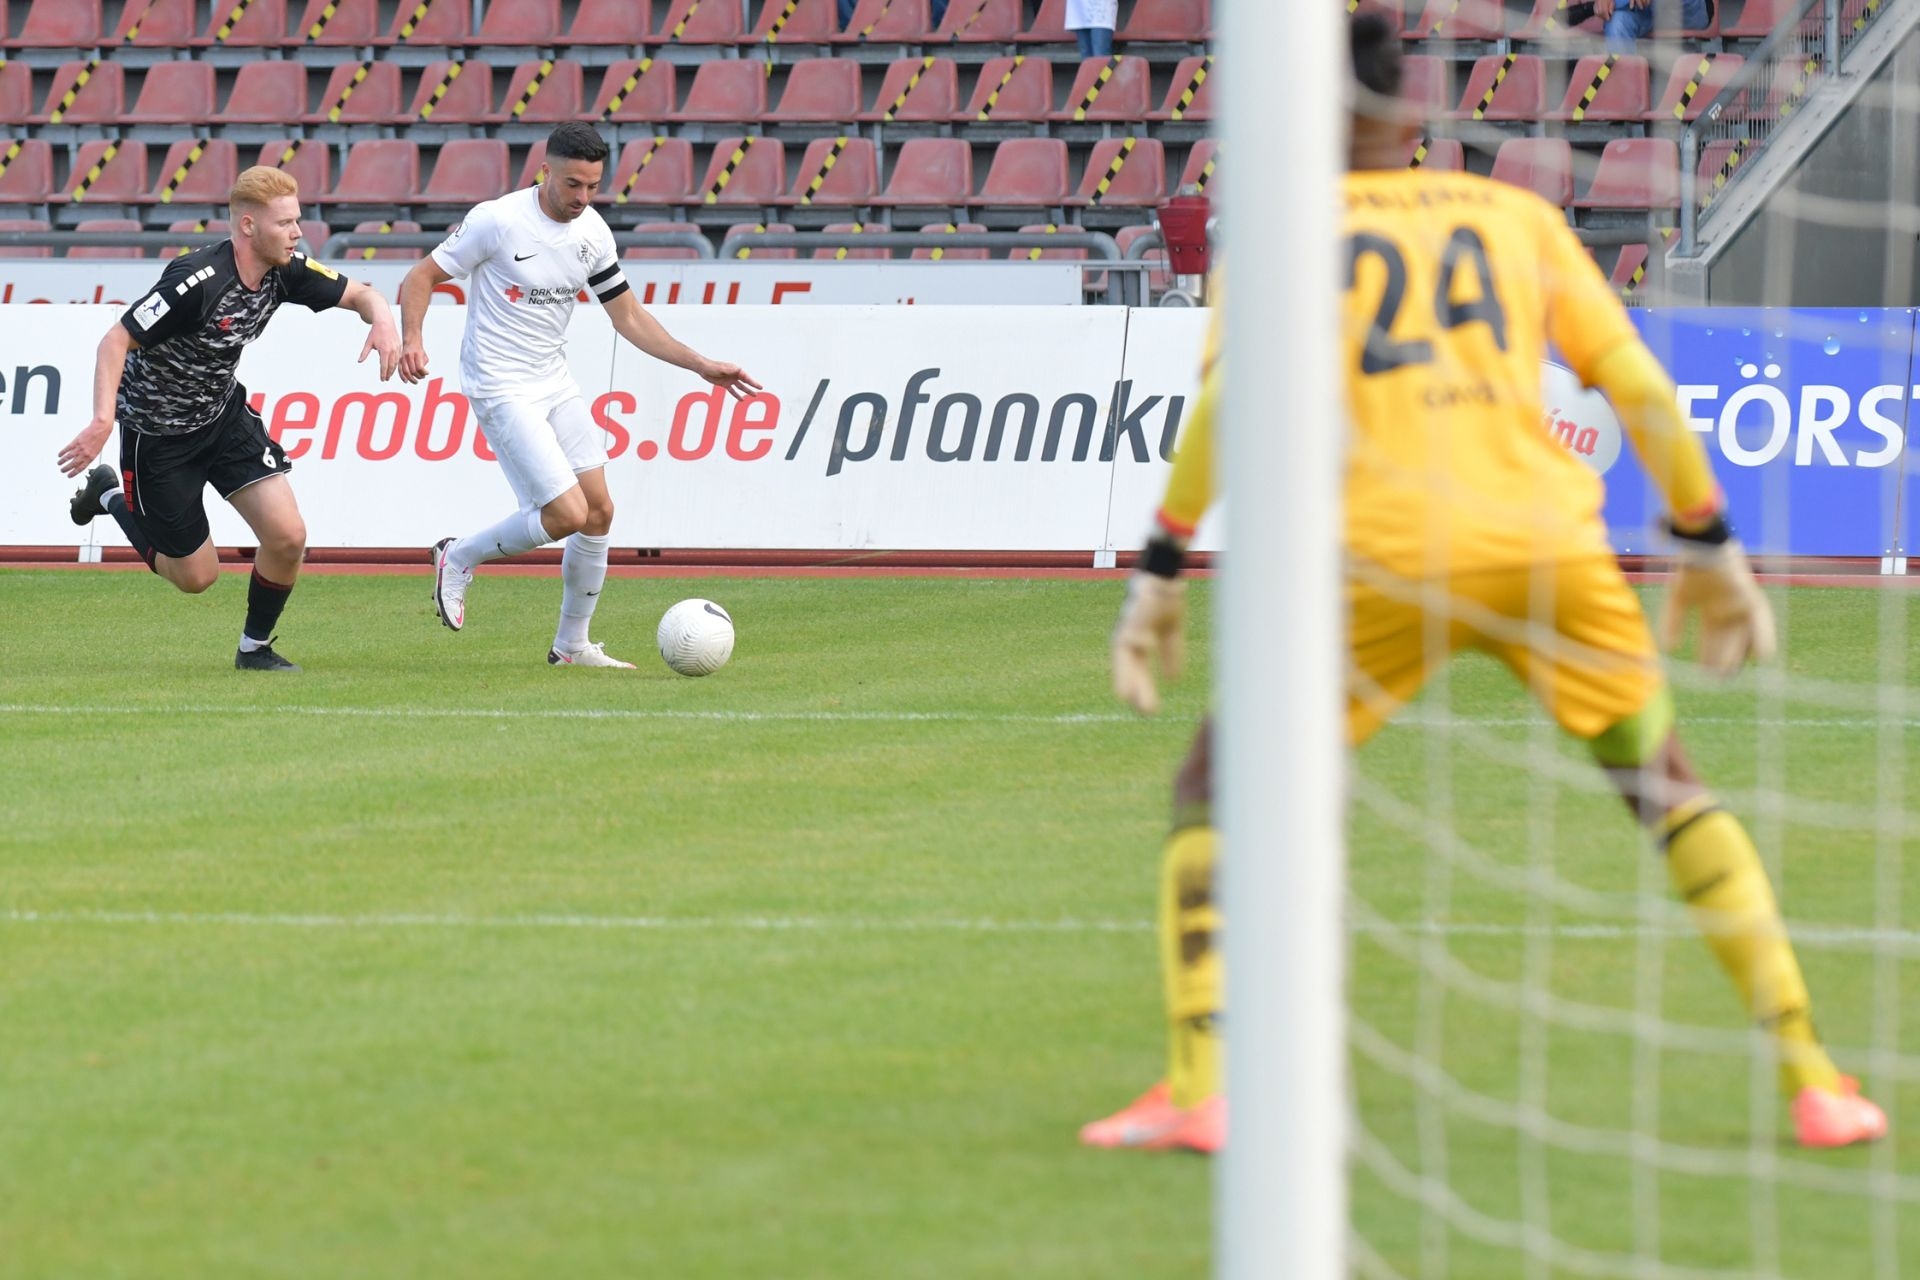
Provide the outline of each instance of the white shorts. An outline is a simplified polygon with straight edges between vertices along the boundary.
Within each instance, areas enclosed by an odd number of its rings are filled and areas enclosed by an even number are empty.
[[[539,509],[576,485],[578,473],[604,467],[608,461],[603,430],[596,424],[578,390],[569,390],[537,398],[475,400],[472,407],[522,508]]]

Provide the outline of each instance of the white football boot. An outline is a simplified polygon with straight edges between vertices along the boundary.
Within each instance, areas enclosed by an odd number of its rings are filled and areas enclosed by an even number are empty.
[[[459,569],[449,561],[448,551],[455,538],[448,537],[435,544],[431,556],[434,573],[433,602],[439,618],[450,629],[457,631],[464,625],[465,594],[473,576],[472,571]]]
[[[589,642],[582,650],[564,651],[557,648],[550,649],[547,660],[550,665],[576,665],[592,667],[634,669],[634,664],[619,660],[606,654],[602,644]]]

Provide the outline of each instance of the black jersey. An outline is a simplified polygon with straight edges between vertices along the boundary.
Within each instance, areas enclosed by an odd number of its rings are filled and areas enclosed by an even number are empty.
[[[259,337],[279,305],[292,301],[319,312],[338,305],[349,282],[332,269],[296,252],[288,265],[269,270],[258,289],[248,290],[239,279],[232,241],[225,241],[173,259],[152,291],[127,310],[121,322],[138,346],[128,357],[118,396],[117,412],[122,428],[149,435],[181,435],[215,421],[236,389],[235,372],[244,347]]]

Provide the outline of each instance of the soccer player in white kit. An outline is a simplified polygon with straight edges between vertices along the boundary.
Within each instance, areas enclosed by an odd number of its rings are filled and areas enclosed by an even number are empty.
[[[465,597],[475,566],[564,538],[562,605],[549,664],[631,668],[588,639],[589,623],[605,579],[613,507],[603,471],[608,460],[603,437],[564,361],[565,334],[577,296],[591,288],[619,334],[649,356],[688,370],[744,399],[761,387],[737,365],[708,359],[673,338],[639,303],[620,270],[613,235],[591,203],[601,182],[610,148],[590,124],[569,121],[556,127],[547,141],[545,182],[477,205],[437,248],[410,271],[401,287],[403,345],[399,368],[404,381],[420,382],[428,371],[421,329],[434,288],[450,279],[471,277],[460,368],[463,388],[521,505],[512,515],[465,537],[442,539],[433,549],[435,609],[446,626],[457,631],[464,625]]]

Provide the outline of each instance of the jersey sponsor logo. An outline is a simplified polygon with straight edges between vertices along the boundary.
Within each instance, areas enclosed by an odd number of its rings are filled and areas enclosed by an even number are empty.
[[[149,330],[170,311],[170,306],[160,294],[154,293],[136,307],[133,313],[134,318],[143,331]]]
[[[503,294],[510,303],[518,304],[524,301],[531,306],[548,306],[577,301],[581,290],[577,287],[535,287],[523,290],[516,282],[504,290]]]
[[[504,295],[510,303],[518,303],[526,296],[525,292],[521,290],[517,284],[512,284],[504,291]]]
[[[335,280],[339,279],[338,273],[330,267],[314,259],[302,255],[306,267],[328,280]]]

